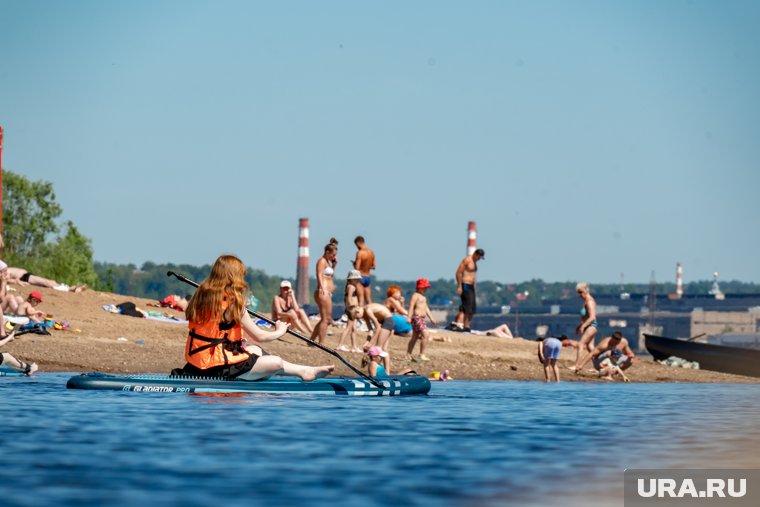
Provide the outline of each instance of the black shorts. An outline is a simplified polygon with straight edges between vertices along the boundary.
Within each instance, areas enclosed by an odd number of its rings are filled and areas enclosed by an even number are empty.
[[[463,312],[464,314],[473,315],[476,313],[476,298],[475,289],[474,285],[464,284],[462,285],[461,304],[459,310]]]
[[[171,375],[176,376],[214,377],[229,378],[235,378],[251,370],[260,356],[253,354],[246,360],[238,363],[227,365],[222,365],[206,369],[200,369],[188,362],[183,368],[172,370]],[[263,352],[263,355],[270,355],[266,352]]]
[[[30,276],[34,276],[32,273],[28,272],[25,273],[20,277],[20,281],[29,283],[29,280]]]
[[[386,330],[393,331],[394,327],[394,320],[391,315],[391,317],[385,318],[382,323],[382,329]]]

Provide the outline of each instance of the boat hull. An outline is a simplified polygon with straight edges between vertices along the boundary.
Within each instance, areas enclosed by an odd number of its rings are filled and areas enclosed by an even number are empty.
[[[74,389],[101,390],[111,390],[144,393],[249,393],[345,395],[354,396],[390,396],[427,394],[431,387],[430,381],[425,377],[417,375],[406,375],[386,377],[376,379],[386,387],[382,390],[363,378],[330,377],[307,382],[294,378],[275,378],[258,381],[250,381],[228,380],[215,378],[177,377],[165,375],[115,375],[99,373],[84,373],[70,378],[67,383],[67,388]]]
[[[702,369],[748,376],[760,377],[760,351],[757,350],[700,343],[645,334],[645,345],[650,354],[657,360],[664,360],[671,356],[676,356],[691,361],[697,361]]]

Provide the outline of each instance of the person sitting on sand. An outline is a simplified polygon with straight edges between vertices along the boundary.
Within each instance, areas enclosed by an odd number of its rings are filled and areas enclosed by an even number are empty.
[[[0,307],[4,315],[14,315],[22,317],[28,317],[33,322],[43,322],[44,320],[42,312],[37,311],[36,308],[42,301],[42,295],[37,291],[32,291],[25,300],[20,296],[10,294],[6,294],[0,302]]]
[[[556,362],[559,360],[562,347],[562,343],[560,338],[554,337],[538,338],[538,354],[540,362],[543,364],[544,373],[546,382],[550,382],[550,370],[553,371],[555,382],[560,382],[560,377],[559,368]]]
[[[8,353],[0,353],[0,371],[12,371],[28,375],[29,376],[39,369],[37,363],[28,363],[18,359]],[[14,340],[16,331],[15,327],[7,336],[5,333],[5,328],[3,325],[2,330],[2,336],[0,336],[0,347]]]
[[[407,352],[414,362],[422,362],[431,360],[425,354],[425,350],[429,337],[426,322],[426,318],[430,320],[431,324],[436,325],[429,308],[425,294],[430,285],[429,281],[425,278],[421,278],[416,281],[416,291],[410,300],[409,315],[406,321],[412,324],[413,333],[412,338],[408,341]],[[418,339],[420,342],[420,355],[418,359],[413,358],[414,348]]]
[[[589,360],[593,361],[595,371],[603,378],[607,380],[613,380],[614,376],[620,374],[625,382],[627,378],[623,372],[630,367],[635,359],[635,355],[631,349],[627,340],[619,331],[615,331],[611,336],[604,339],[597,345],[595,349],[582,360],[577,368],[575,369],[576,373],[580,373],[583,367]]]
[[[254,342],[262,343],[280,339],[288,330],[288,324],[276,320],[273,330],[264,330],[256,326],[246,310],[249,288],[245,280],[246,268],[240,259],[231,255],[222,255],[214,262],[209,275],[200,285],[191,299],[186,312],[189,331],[185,351],[186,365],[181,369],[173,370],[172,374],[232,378],[255,381],[281,374],[299,377],[306,382],[326,376],[334,370],[334,365],[314,367],[290,363],[277,356],[267,354],[256,344],[247,345],[243,333],[249,336]]]
[[[280,284],[280,293],[274,296],[272,303],[272,320],[280,320],[289,324],[293,328],[305,335],[310,335],[313,331],[306,312],[297,304],[292,288],[292,283],[288,280],[282,280]]]
[[[511,331],[506,323],[505,323],[493,328],[485,331],[471,330],[470,333],[475,335],[484,336],[492,336],[502,338],[507,338],[511,339],[514,338]]]
[[[13,267],[8,267],[7,270],[10,283],[16,283],[22,286],[33,285],[49,288],[62,291],[66,291],[80,293],[88,288],[87,284],[71,286],[64,284],[62,284],[54,280],[44,278],[33,274],[23,268]]]

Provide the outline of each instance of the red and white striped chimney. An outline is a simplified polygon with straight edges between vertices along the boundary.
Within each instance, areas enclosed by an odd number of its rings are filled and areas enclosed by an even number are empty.
[[[683,274],[682,263],[677,261],[676,282],[676,295],[680,298],[683,294]]]
[[[309,304],[310,300],[309,279],[309,227],[308,218],[299,218],[299,233],[298,252],[297,269],[296,292],[296,300],[299,305],[304,305]]]
[[[476,228],[476,223],[473,221],[468,221],[468,232],[467,251],[467,255],[472,255],[476,249],[476,239],[477,235]]]

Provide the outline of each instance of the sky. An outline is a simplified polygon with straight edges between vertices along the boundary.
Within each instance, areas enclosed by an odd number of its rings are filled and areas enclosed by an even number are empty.
[[[236,253],[247,265],[281,276],[295,276],[299,217],[310,218],[311,269],[331,236],[340,239],[338,272],[347,271],[356,251],[352,239],[360,233],[376,253],[379,279],[451,278],[466,252],[467,221],[475,221],[485,258],[479,265],[478,279],[502,282],[585,280],[598,283],[638,282],[675,280],[676,262],[683,261],[685,282],[707,279],[717,270],[721,278],[760,283],[760,138],[760,3],[751,1],[428,1],[406,2],[190,0],[68,1],[0,0],[0,125],[4,130],[2,167],[33,180],[52,181],[65,220],[72,220],[92,242],[95,260],[119,263],[163,262],[209,264],[221,253]]]

